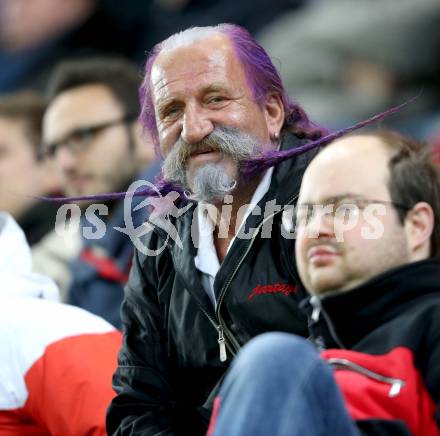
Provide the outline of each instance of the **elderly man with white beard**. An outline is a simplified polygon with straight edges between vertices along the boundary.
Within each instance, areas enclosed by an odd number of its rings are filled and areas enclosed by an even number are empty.
[[[136,250],[121,312],[124,328],[124,340],[113,382],[117,394],[108,411],[107,428],[109,434],[152,435],[205,435],[214,397],[223,375],[241,346],[258,334],[268,331],[281,331],[306,335],[306,321],[298,306],[301,297],[292,260],[293,240],[282,236],[282,211],[295,203],[304,170],[316,152],[310,151],[267,170],[267,166],[252,175],[243,171],[243,162],[262,153],[295,148],[302,144],[301,139],[316,140],[327,134],[326,130],[310,122],[303,110],[287,96],[278,73],[268,56],[245,29],[233,25],[220,25],[215,27],[193,28],[172,36],[155,47],[147,60],[141,94],[141,120],[155,142],[158,153],[164,157],[163,177],[183,187],[189,204],[178,217],[169,217],[169,224],[180,238],[173,238],[150,218],[153,229],[142,240],[143,246]]]

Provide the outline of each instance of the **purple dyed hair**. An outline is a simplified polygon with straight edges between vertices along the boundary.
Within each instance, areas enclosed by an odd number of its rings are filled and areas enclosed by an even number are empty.
[[[289,99],[279,74],[265,50],[257,42],[247,30],[240,26],[233,24],[220,24],[216,26],[202,28],[194,27],[174,35],[154,46],[147,59],[145,66],[144,79],[139,91],[141,107],[140,121],[144,128],[149,132],[158,152],[159,140],[150,85],[150,81],[153,64],[161,52],[167,50],[171,42],[179,38],[184,39],[186,35],[190,42],[198,40],[196,33],[200,32],[205,37],[221,34],[226,35],[231,42],[236,55],[244,69],[247,81],[255,100],[260,106],[264,104],[269,93],[277,93],[281,98],[285,114],[283,130],[290,132],[301,138],[316,140],[328,133],[327,129],[319,126],[310,121],[304,110],[295,102]]]

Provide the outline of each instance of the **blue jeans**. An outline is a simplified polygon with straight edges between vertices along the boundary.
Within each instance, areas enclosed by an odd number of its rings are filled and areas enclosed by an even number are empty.
[[[250,341],[241,351],[234,362],[220,389],[220,408],[215,421],[214,436],[315,436],[319,435],[350,436],[359,435],[355,424],[348,414],[340,392],[333,377],[331,368],[320,357],[312,345],[303,338],[284,333],[266,333]]]

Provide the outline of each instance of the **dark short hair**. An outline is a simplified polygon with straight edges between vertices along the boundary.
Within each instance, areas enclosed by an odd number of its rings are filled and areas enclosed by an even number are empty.
[[[137,68],[133,63],[123,58],[111,57],[94,57],[64,61],[58,65],[53,72],[49,81],[47,91],[47,96],[50,102],[63,92],[79,87],[89,85],[100,84],[108,87],[123,109],[126,115],[136,116],[140,110],[138,94],[138,89],[141,81],[141,77]]]
[[[386,130],[377,132],[377,137],[394,153],[387,164],[390,172],[389,191],[393,202],[411,208],[418,202],[426,202],[432,207],[434,214],[434,228],[431,237],[431,257],[440,258],[440,166],[435,161],[433,148],[427,143],[418,141],[395,132]],[[402,225],[408,211],[397,209]]]
[[[34,91],[22,91],[0,98],[0,116],[8,119],[20,121],[24,124],[25,132],[31,146],[33,147],[36,159],[40,159],[42,155],[41,143],[42,131],[42,122],[46,106],[45,98],[40,94]]]

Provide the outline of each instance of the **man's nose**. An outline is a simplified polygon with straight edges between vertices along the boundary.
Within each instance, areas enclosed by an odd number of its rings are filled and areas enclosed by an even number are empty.
[[[55,164],[58,168],[64,172],[68,172],[75,168],[77,164],[77,158],[73,152],[68,147],[64,146],[65,147],[59,147],[56,152],[55,159]]]
[[[182,124],[182,129],[181,136],[184,141],[190,144],[196,144],[202,140],[214,130],[214,125],[209,116],[209,111],[202,108],[196,105],[188,105],[185,109]]]
[[[326,237],[330,238],[334,236],[334,219],[331,212],[327,212],[325,208],[317,208],[310,221],[307,226],[307,230],[310,237],[315,238],[322,237]]]

